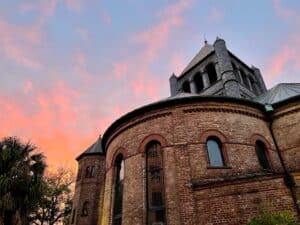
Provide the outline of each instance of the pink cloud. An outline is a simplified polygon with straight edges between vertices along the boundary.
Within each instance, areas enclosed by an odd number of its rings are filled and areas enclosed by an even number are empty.
[[[26,95],[27,94],[32,91],[33,87],[33,85],[31,81],[25,81],[23,85],[23,91]]]
[[[128,74],[129,67],[129,63],[126,61],[122,62],[120,62],[115,64],[113,68],[113,74],[116,79],[120,79],[124,77]]]
[[[77,11],[77,12],[81,10],[82,4],[82,0],[64,0],[64,1],[67,6],[67,7],[73,11]]]
[[[185,66],[185,63],[183,61],[183,56],[178,53],[176,53],[172,56],[170,64],[171,65],[171,69],[173,70],[175,74],[180,74],[183,70]]]
[[[172,29],[181,27],[184,23],[184,20],[182,16],[183,12],[192,5],[193,1],[187,0],[181,0],[174,4],[170,5],[164,9],[161,13],[161,17],[162,17],[161,21],[148,29],[147,30],[137,34],[134,36],[134,40],[138,43],[143,43],[146,47],[146,51],[145,55],[146,59],[151,60],[155,58],[158,54],[160,50],[167,46],[170,35]]]
[[[273,6],[277,15],[286,20],[288,20],[292,19],[292,20],[300,16],[299,15],[299,14],[293,10],[282,5],[282,1],[280,0],[273,0],[272,3],[273,1]]]
[[[271,80],[282,75],[289,69],[293,69],[300,70],[300,42],[297,35],[297,36],[293,37],[289,37],[289,40],[285,41],[281,46],[277,52],[272,56],[267,64],[267,76],[268,80]]]
[[[218,21],[222,19],[223,17],[223,16],[222,12],[218,9],[214,7],[211,11],[210,14],[210,18],[215,21]]]
[[[85,54],[86,53],[80,52],[76,52],[74,55],[74,69],[75,73],[79,75],[84,80],[82,81],[90,83],[93,82],[96,78],[97,76],[89,71],[88,69],[87,58]]]
[[[14,61],[18,64],[22,65],[29,68],[36,69],[40,67],[41,63],[38,56],[38,47],[41,42],[41,34],[40,30],[33,26],[31,27],[20,27],[6,22],[0,19],[0,37],[1,35],[0,44],[0,54],[2,54],[9,59]]]
[[[76,31],[82,40],[86,40],[85,41],[89,39],[89,32],[86,30],[82,28],[78,28]]]
[[[111,15],[107,12],[109,11],[102,10],[101,13],[101,17],[102,21],[106,24],[111,24],[112,20]]]
[[[276,46],[278,50],[274,54],[270,56],[266,63],[266,77],[269,82],[285,74],[290,72],[292,70],[300,70],[300,43],[299,39],[300,31],[299,23],[300,19],[299,13],[292,9],[282,5],[282,2],[279,0],[273,0],[273,6],[278,16],[284,20],[284,22],[289,23],[295,28],[293,32],[286,35],[284,40]],[[299,77],[296,82],[300,81]]]

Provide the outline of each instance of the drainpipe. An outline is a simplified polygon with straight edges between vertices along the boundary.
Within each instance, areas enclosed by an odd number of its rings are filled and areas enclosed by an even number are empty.
[[[300,209],[297,203],[297,198],[295,190],[295,181],[293,177],[289,172],[283,159],[283,157],[279,149],[278,145],[277,140],[273,131],[273,116],[274,108],[271,106],[273,105],[265,105],[265,110],[267,114],[269,121],[269,128],[275,147],[276,150],[278,154],[280,162],[284,171],[284,179],[285,183],[289,189],[291,193],[292,198],[294,202],[295,207],[297,212],[298,217],[300,220]]]

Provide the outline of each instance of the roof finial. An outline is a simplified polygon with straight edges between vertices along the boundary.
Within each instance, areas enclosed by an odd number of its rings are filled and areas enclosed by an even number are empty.
[[[204,44],[207,44],[208,43],[206,37],[205,33],[204,35]]]

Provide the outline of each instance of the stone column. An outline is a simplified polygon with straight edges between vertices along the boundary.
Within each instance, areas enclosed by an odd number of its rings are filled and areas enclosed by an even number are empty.
[[[204,72],[200,75],[202,76],[202,80],[204,89],[208,88],[210,85],[209,77],[208,76],[207,72]]]
[[[249,84],[249,88],[252,92],[253,90],[252,84],[248,76],[246,76],[248,84]]]
[[[214,45],[215,52],[217,57],[218,64],[222,78],[224,90],[225,95],[228,96],[239,98],[241,98],[241,96],[238,82],[233,72],[233,68],[231,63],[231,59],[225,44],[225,41],[219,38],[217,38],[213,45]]]
[[[193,94],[197,93],[197,88],[193,77],[192,76],[189,80],[190,84],[190,89],[192,94],[193,92]]]
[[[218,80],[222,79],[222,75],[220,70],[219,63],[216,63],[215,66],[215,68],[217,75]]]
[[[237,69],[236,72],[237,76],[239,77],[240,83],[244,85],[244,82],[239,69]]]
[[[171,96],[175,96],[178,92],[177,82],[177,78],[175,74],[173,73],[169,79],[170,86]]]

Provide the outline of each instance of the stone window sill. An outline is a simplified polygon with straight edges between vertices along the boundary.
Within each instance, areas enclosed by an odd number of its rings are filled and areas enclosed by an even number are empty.
[[[207,169],[232,169],[232,167],[230,166],[207,166]]]

